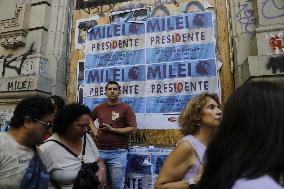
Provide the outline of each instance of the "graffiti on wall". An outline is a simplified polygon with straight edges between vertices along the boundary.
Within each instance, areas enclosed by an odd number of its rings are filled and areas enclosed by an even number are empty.
[[[99,14],[97,15],[104,16],[105,14],[105,13],[110,11],[114,8],[115,4],[111,4],[107,6],[109,7],[105,9],[104,10],[103,6],[89,7],[83,9],[81,9],[85,12],[90,15],[94,15]]]
[[[26,52],[21,55],[14,57],[14,55],[10,54],[6,56],[4,55],[0,56],[0,60],[3,60],[2,75],[3,78],[6,74],[7,69],[14,70],[18,75],[22,75],[23,73],[27,73],[29,69],[33,69],[33,62],[31,61],[26,61],[28,56],[31,55],[36,51],[33,49],[34,43],[33,43],[27,52]],[[19,59],[20,59],[20,64],[18,65],[13,64]]]
[[[31,76],[32,77],[24,77],[12,78],[2,79],[0,85],[0,91],[9,91],[7,92],[22,91],[31,90],[35,89],[37,82],[37,80]]]
[[[282,0],[263,0],[262,3],[261,12],[263,17],[267,19],[276,19],[282,17],[284,17],[284,1]]]
[[[113,4],[125,1],[127,0],[117,0],[113,1],[107,0],[99,0],[101,1],[93,0],[77,0],[76,5],[76,9],[79,10],[77,9],[82,9],[90,7],[95,7],[107,5],[110,7],[112,7]]]
[[[239,1],[239,0],[233,5],[238,7],[238,10],[235,16],[237,22],[241,24],[243,27],[242,31],[245,33],[247,33],[251,34],[255,32],[256,21],[254,9],[253,11],[253,4],[252,0]]]

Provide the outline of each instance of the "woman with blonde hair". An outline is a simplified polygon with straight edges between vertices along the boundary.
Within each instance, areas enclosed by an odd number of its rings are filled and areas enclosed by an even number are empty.
[[[193,188],[195,182],[199,181],[201,164],[207,146],[212,136],[215,132],[221,120],[221,112],[219,99],[216,94],[203,93],[192,98],[186,105],[179,118],[179,123],[181,131],[184,136],[178,143],[165,162],[155,184],[155,189],[184,189]]]

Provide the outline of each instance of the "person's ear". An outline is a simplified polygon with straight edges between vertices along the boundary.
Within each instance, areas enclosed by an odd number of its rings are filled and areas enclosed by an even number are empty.
[[[33,122],[33,119],[31,117],[27,116],[24,118],[24,124],[23,122],[24,126],[24,127],[28,128]]]

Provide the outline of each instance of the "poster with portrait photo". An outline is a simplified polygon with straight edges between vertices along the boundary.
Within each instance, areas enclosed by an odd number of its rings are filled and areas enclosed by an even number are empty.
[[[213,7],[210,3],[205,0],[179,0],[177,4],[173,3],[175,2],[169,3],[160,3],[154,4],[152,8],[151,9],[151,17],[159,17],[172,16],[176,16],[180,14],[189,13],[199,12],[203,12],[207,10],[212,9]]]
[[[116,12],[111,13],[109,16],[110,18],[110,22],[113,23],[131,22],[145,22],[148,17],[149,19],[150,15],[150,7],[146,7],[148,8],[141,8],[129,10],[122,11]]]
[[[91,28],[97,25],[97,19],[100,17],[98,16],[94,16],[92,17],[86,18],[79,20],[76,21],[75,36],[75,48],[78,49],[84,49],[85,41],[86,41],[87,31]]]
[[[83,97],[84,81],[84,58],[83,60],[79,60],[77,66],[77,91],[76,96],[77,102],[82,104],[83,102]]]

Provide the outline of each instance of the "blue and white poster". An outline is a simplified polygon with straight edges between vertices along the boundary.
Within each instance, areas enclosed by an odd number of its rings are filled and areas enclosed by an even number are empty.
[[[178,125],[177,120],[180,113],[188,101],[194,96],[203,92],[216,93],[220,95],[218,71],[216,64],[215,46],[216,40],[214,35],[213,12],[206,12],[202,13],[193,13],[175,16],[161,17],[157,17],[148,19],[143,23],[120,23],[94,27],[88,31],[86,50],[84,78],[84,103],[92,109],[97,105],[105,101],[104,88],[108,81],[113,80],[118,82],[121,86],[121,100],[131,106],[136,114],[139,129],[177,129]]]
[[[138,149],[133,148],[135,149],[130,149],[130,150],[127,157],[128,161],[126,172],[126,176],[125,181],[126,184],[125,189],[153,189],[154,185],[162,167],[164,162],[167,158],[172,149],[163,148],[165,149],[157,148],[136,148]]]

